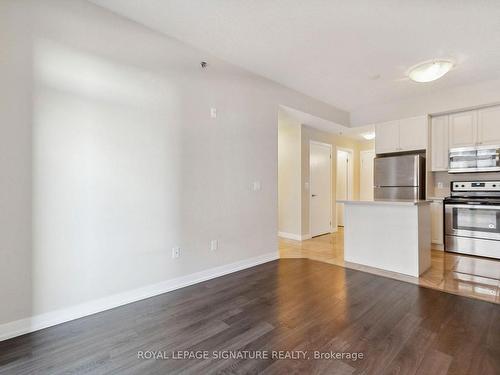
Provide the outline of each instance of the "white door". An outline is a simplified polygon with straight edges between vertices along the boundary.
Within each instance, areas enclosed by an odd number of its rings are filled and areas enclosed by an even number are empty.
[[[500,145],[500,105],[495,107],[486,108],[478,111],[478,143],[481,145]]]
[[[399,137],[399,121],[391,121],[386,123],[376,124],[376,134],[375,145],[377,154],[385,153],[396,152],[400,150]]]
[[[467,111],[449,115],[449,147],[451,148],[473,146],[477,143],[477,111]]]
[[[311,236],[317,236],[331,232],[331,206],[332,208],[331,195],[332,190],[331,181],[331,145],[310,142],[310,191],[311,195],[310,204],[310,231]]]
[[[350,155],[347,151],[338,150],[337,153],[336,193],[336,200],[345,200],[350,199],[349,189],[350,187]],[[344,226],[344,204],[340,203],[336,203],[337,219],[337,226]]]
[[[373,175],[375,151],[373,150],[366,150],[360,152],[360,200],[373,200],[374,186],[374,179]]]

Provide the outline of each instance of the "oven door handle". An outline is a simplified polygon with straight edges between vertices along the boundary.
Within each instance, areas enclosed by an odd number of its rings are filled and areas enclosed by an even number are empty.
[[[500,210],[500,206],[483,205],[467,204],[447,204],[446,206],[453,208],[472,208],[476,209],[495,210]]]

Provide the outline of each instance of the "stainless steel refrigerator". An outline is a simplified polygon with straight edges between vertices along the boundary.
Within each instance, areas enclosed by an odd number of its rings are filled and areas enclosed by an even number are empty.
[[[388,156],[376,157],[374,160],[374,200],[393,200],[397,199],[410,200],[414,200],[425,199],[425,157],[421,154],[411,154],[407,155]]]

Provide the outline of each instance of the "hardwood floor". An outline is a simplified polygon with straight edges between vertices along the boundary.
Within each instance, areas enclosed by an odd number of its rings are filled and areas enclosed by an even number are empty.
[[[499,305],[445,293],[416,285],[308,259],[282,259],[236,273],[6,341],[0,343],[0,374],[209,374],[216,373],[313,374],[500,374],[500,310]],[[138,352],[167,351],[166,355],[184,350],[228,351],[268,351],[269,359],[138,359]],[[326,355],[331,351],[342,353],[363,353],[363,359],[312,359],[316,350]],[[272,351],[280,350],[306,351],[309,359],[272,359]]]
[[[343,231],[340,227],[338,232],[303,241],[298,241],[283,239],[279,241],[280,254],[281,258],[306,258],[320,261],[373,273],[451,293],[500,304],[500,261],[491,259],[461,255],[436,250],[432,250],[431,257],[431,268],[419,278],[412,277],[350,264],[345,264],[343,254]]]

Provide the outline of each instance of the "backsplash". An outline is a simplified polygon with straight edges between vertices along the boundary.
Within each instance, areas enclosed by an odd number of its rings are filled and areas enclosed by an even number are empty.
[[[450,185],[451,181],[472,181],[479,180],[477,181],[488,180],[500,180],[500,172],[488,173],[473,173],[455,174],[451,174],[447,172],[434,172],[433,175],[434,182],[433,187],[434,189],[433,196],[442,197],[449,196],[450,192]]]

